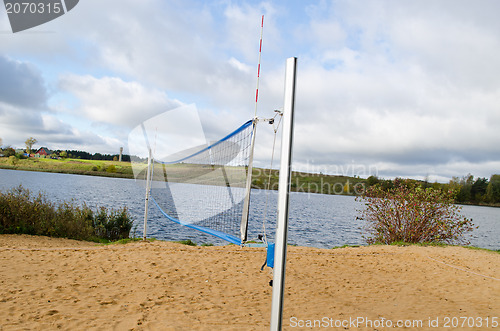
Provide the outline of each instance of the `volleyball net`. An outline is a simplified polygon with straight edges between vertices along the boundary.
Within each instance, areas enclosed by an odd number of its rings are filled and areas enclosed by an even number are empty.
[[[133,163],[134,177],[146,185],[148,167],[150,172],[150,199],[166,219],[187,227],[209,234],[238,245],[246,240],[247,232],[249,201],[249,168],[255,123],[251,119],[218,140],[207,143],[202,135],[201,124],[193,116],[192,106],[173,113],[168,112],[162,117],[157,117],[145,122],[134,130],[129,137],[129,148],[143,146],[152,150],[152,157],[149,163],[143,158],[134,158]],[[183,127],[187,120],[189,129],[183,132]]]

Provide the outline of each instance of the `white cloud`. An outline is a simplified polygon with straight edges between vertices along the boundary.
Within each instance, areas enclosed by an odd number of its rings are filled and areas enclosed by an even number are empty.
[[[381,1],[368,3],[354,1],[323,3],[317,8],[310,8],[310,31],[325,22],[323,29],[333,31],[332,40],[321,40],[321,34],[312,34],[314,52],[305,56],[305,63],[299,58],[297,105],[296,154],[301,161],[314,159],[317,166],[344,165],[354,160],[366,165],[385,164],[390,166],[382,172],[414,177],[423,176],[431,170],[440,171],[439,178],[450,177],[456,165],[466,165],[472,169],[481,169],[481,175],[489,176],[481,165],[498,159],[500,138],[492,121],[498,123],[500,88],[500,77],[494,73],[500,70],[500,63],[495,54],[500,54],[499,23],[488,13],[500,7],[497,3],[484,1],[485,6],[475,6],[465,2],[440,2],[408,3]],[[493,167],[490,172],[499,171]]]
[[[229,61],[229,64],[233,67],[247,74],[249,74],[250,73],[252,68],[248,65],[239,61],[233,57],[231,57]]]
[[[156,0],[138,2],[129,0],[100,2],[89,0],[80,4],[67,15],[44,26],[50,33],[22,33],[14,36],[1,35],[2,51],[12,59],[30,58],[39,71],[23,64],[23,77],[36,86],[38,92],[17,100],[47,102],[56,95],[63,99],[71,95],[79,103],[55,108],[32,107],[21,129],[36,131],[42,125],[47,132],[59,131],[67,124],[64,119],[70,112],[76,121],[105,123],[109,132],[95,130],[93,147],[102,143],[118,144],[124,134],[123,129],[181,103],[197,103],[206,135],[212,139],[235,128],[253,115],[260,16],[265,14],[259,109],[260,116],[272,116],[272,110],[282,106],[285,57],[299,56],[298,67],[295,148],[296,167],[303,167],[312,159],[317,166],[326,168],[349,164],[380,165],[382,175],[425,176],[428,172],[441,179],[461,172],[484,176],[498,171],[500,136],[496,133],[500,120],[500,59],[500,22],[498,15],[500,4],[494,0],[474,2],[458,0],[405,2],[395,1],[342,1],[250,3],[229,1],[206,3],[193,0],[173,3]],[[16,89],[16,94],[0,95],[0,115],[4,123],[14,123],[27,107],[8,98],[22,95],[22,89]],[[265,129],[259,131],[259,164],[265,166],[268,159],[272,134]],[[74,136],[81,140],[88,130],[75,124],[65,137]],[[34,80],[43,76],[49,84]]]
[[[104,77],[99,79],[89,75],[83,76],[79,76],[68,74],[61,77],[59,85],[61,89],[77,97],[80,103],[79,109],[71,109],[66,111],[73,112],[77,112],[92,121],[108,124],[123,126],[131,128],[148,118],[181,105],[179,101],[169,99],[165,92],[155,89],[149,89],[136,82],[126,82],[119,78],[115,77]]]

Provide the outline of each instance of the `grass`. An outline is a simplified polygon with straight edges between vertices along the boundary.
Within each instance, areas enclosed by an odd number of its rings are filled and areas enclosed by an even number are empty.
[[[461,245],[455,245],[443,243],[433,242],[415,243],[399,242],[395,242],[390,244],[390,246],[394,246],[405,247],[409,246],[430,247],[462,247],[467,249],[476,250],[487,251],[491,252],[498,253],[500,254],[500,249],[498,250],[494,250],[483,248],[473,246]],[[375,244],[370,244],[373,245],[387,245],[383,243],[373,243]],[[339,248],[341,247],[337,247],[335,248]]]
[[[496,250],[492,250],[484,248],[477,247],[473,246],[462,246],[462,247],[473,250],[487,251],[496,253],[500,254],[500,249]]]
[[[362,246],[360,245],[352,245],[344,244],[346,245],[332,247],[332,249],[347,248],[357,248]]]
[[[403,246],[401,247],[408,246],[417,246],[427,247],[429,246],[440,247],[455,246],[453,245],[443,243],[435,242],[427,242],[415,243],[411,243],[399,241],[389,244],[392,246]]]
[[[17,159],[0,157],[0,168],[6,169],[32,171],[63,173],[111,177],[134,178],[131,162],[104,161],[100,160],[89,160],[73,159],[69,158],[65,159],[55,159],[37,158]]]
[[[125,238],[118,240],[114,241],[110,241],[104,242],[101,244],[108,245],[112,245],[116,244],[120,245],[127,244],[135,242],[141,242],[144,240],[141,238]],[[153,242],[157,240],[156,238],[147,238],[146,241],[149,242]]]
[[[415,243],[399,242],[395,242],[388,245],[391,246],[405,247],[409,246],[430,247],[462,247],[467,249],[485,251],[496,253],[500,254],[500,250],[494,250],[472,246],[453,245],[449,244],[441,243],[434,243],[430,242],[422,243]],[[348,248],[367,247],[362,245],[350,245],[346,244],[346,245],[332,247],[332,249]],[[377,246],[384,246],[387,244],[381,243],[375,243],[368,246],[374,245]]]

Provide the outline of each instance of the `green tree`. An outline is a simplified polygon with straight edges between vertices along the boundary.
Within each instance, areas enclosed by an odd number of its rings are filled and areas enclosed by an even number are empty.
[[[491,176],[486,192],[486,198],[488,202],[493,203],[499,203],[500,201],[500,175],[496,174]]]
[[[38,142],[37,139],[33,138],[34,137],[29,137],[25,142],[26,148],[26,152],[29,154],[31,154],[31,150],[34,144],[36,144]]]
[[[12,147],[8,147],[3,150],[3,153],[5,157],[15,156],[15,151]]]
[[[445,243],[466,242],[463,236],[474,228],[472,220],[460,215],[461,207],[454,204],[455,191],[444,191],[431,188],[423,188],[414,181],[395,179],[392,188],[385,190],[380,184],[368,188],[364,196],[357,198],[365,202],[366,207],[361,212],[361,218],[367,221],[367,229],[369,236],[365,239],[369,243],[377,243],[390,244],[396,242],[418,243],[431,242]]]
[[[59,154],[60,157],[63,158],[67,158],[68,156],[67,152],[65,151],[61,151]]]
[[[376,176],[371,175],[371,176],[368,177],[366,182],[368,186],[372,186],[380,182],[379,178]]]
[[[456,197],[457,202],[461,203],[466,202],[468,202],[472,200],[472,196],[471,192],[472,186],[474,182],[474,176],[470,174],[466,176],[462,177],[459,181],[459,188],[460,186],[458,193]]]
[[[486,197],[486,193],[488,185],[488,179],[486,178],[477,178],[471,188],[471,196],[473,201],[476,202],[480,202],[484,201]]]

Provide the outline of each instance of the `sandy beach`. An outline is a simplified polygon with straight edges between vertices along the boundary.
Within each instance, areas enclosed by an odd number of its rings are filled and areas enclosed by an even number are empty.
[[[259,270],[265,259],[265,250],[261,248],[241,248],[237,246],[194,247],[168,242],[140,242],[102,246],[72,240],[20,235],[0,235],[0,330],[269,330],[272,288],[268,285],[272,276],[269,268]],[[500,324],[500,253],[456,247],[417,247],[371,246],[354,248],[324,249],[289,247],[288,253],[283,326],[285,330],[312,329],[382,330],[390,323],[393,329],[422,329],[439,330],[458,322],[461,329],[471,329],[466,323],[480,329],[494,329],[495,321]]]

